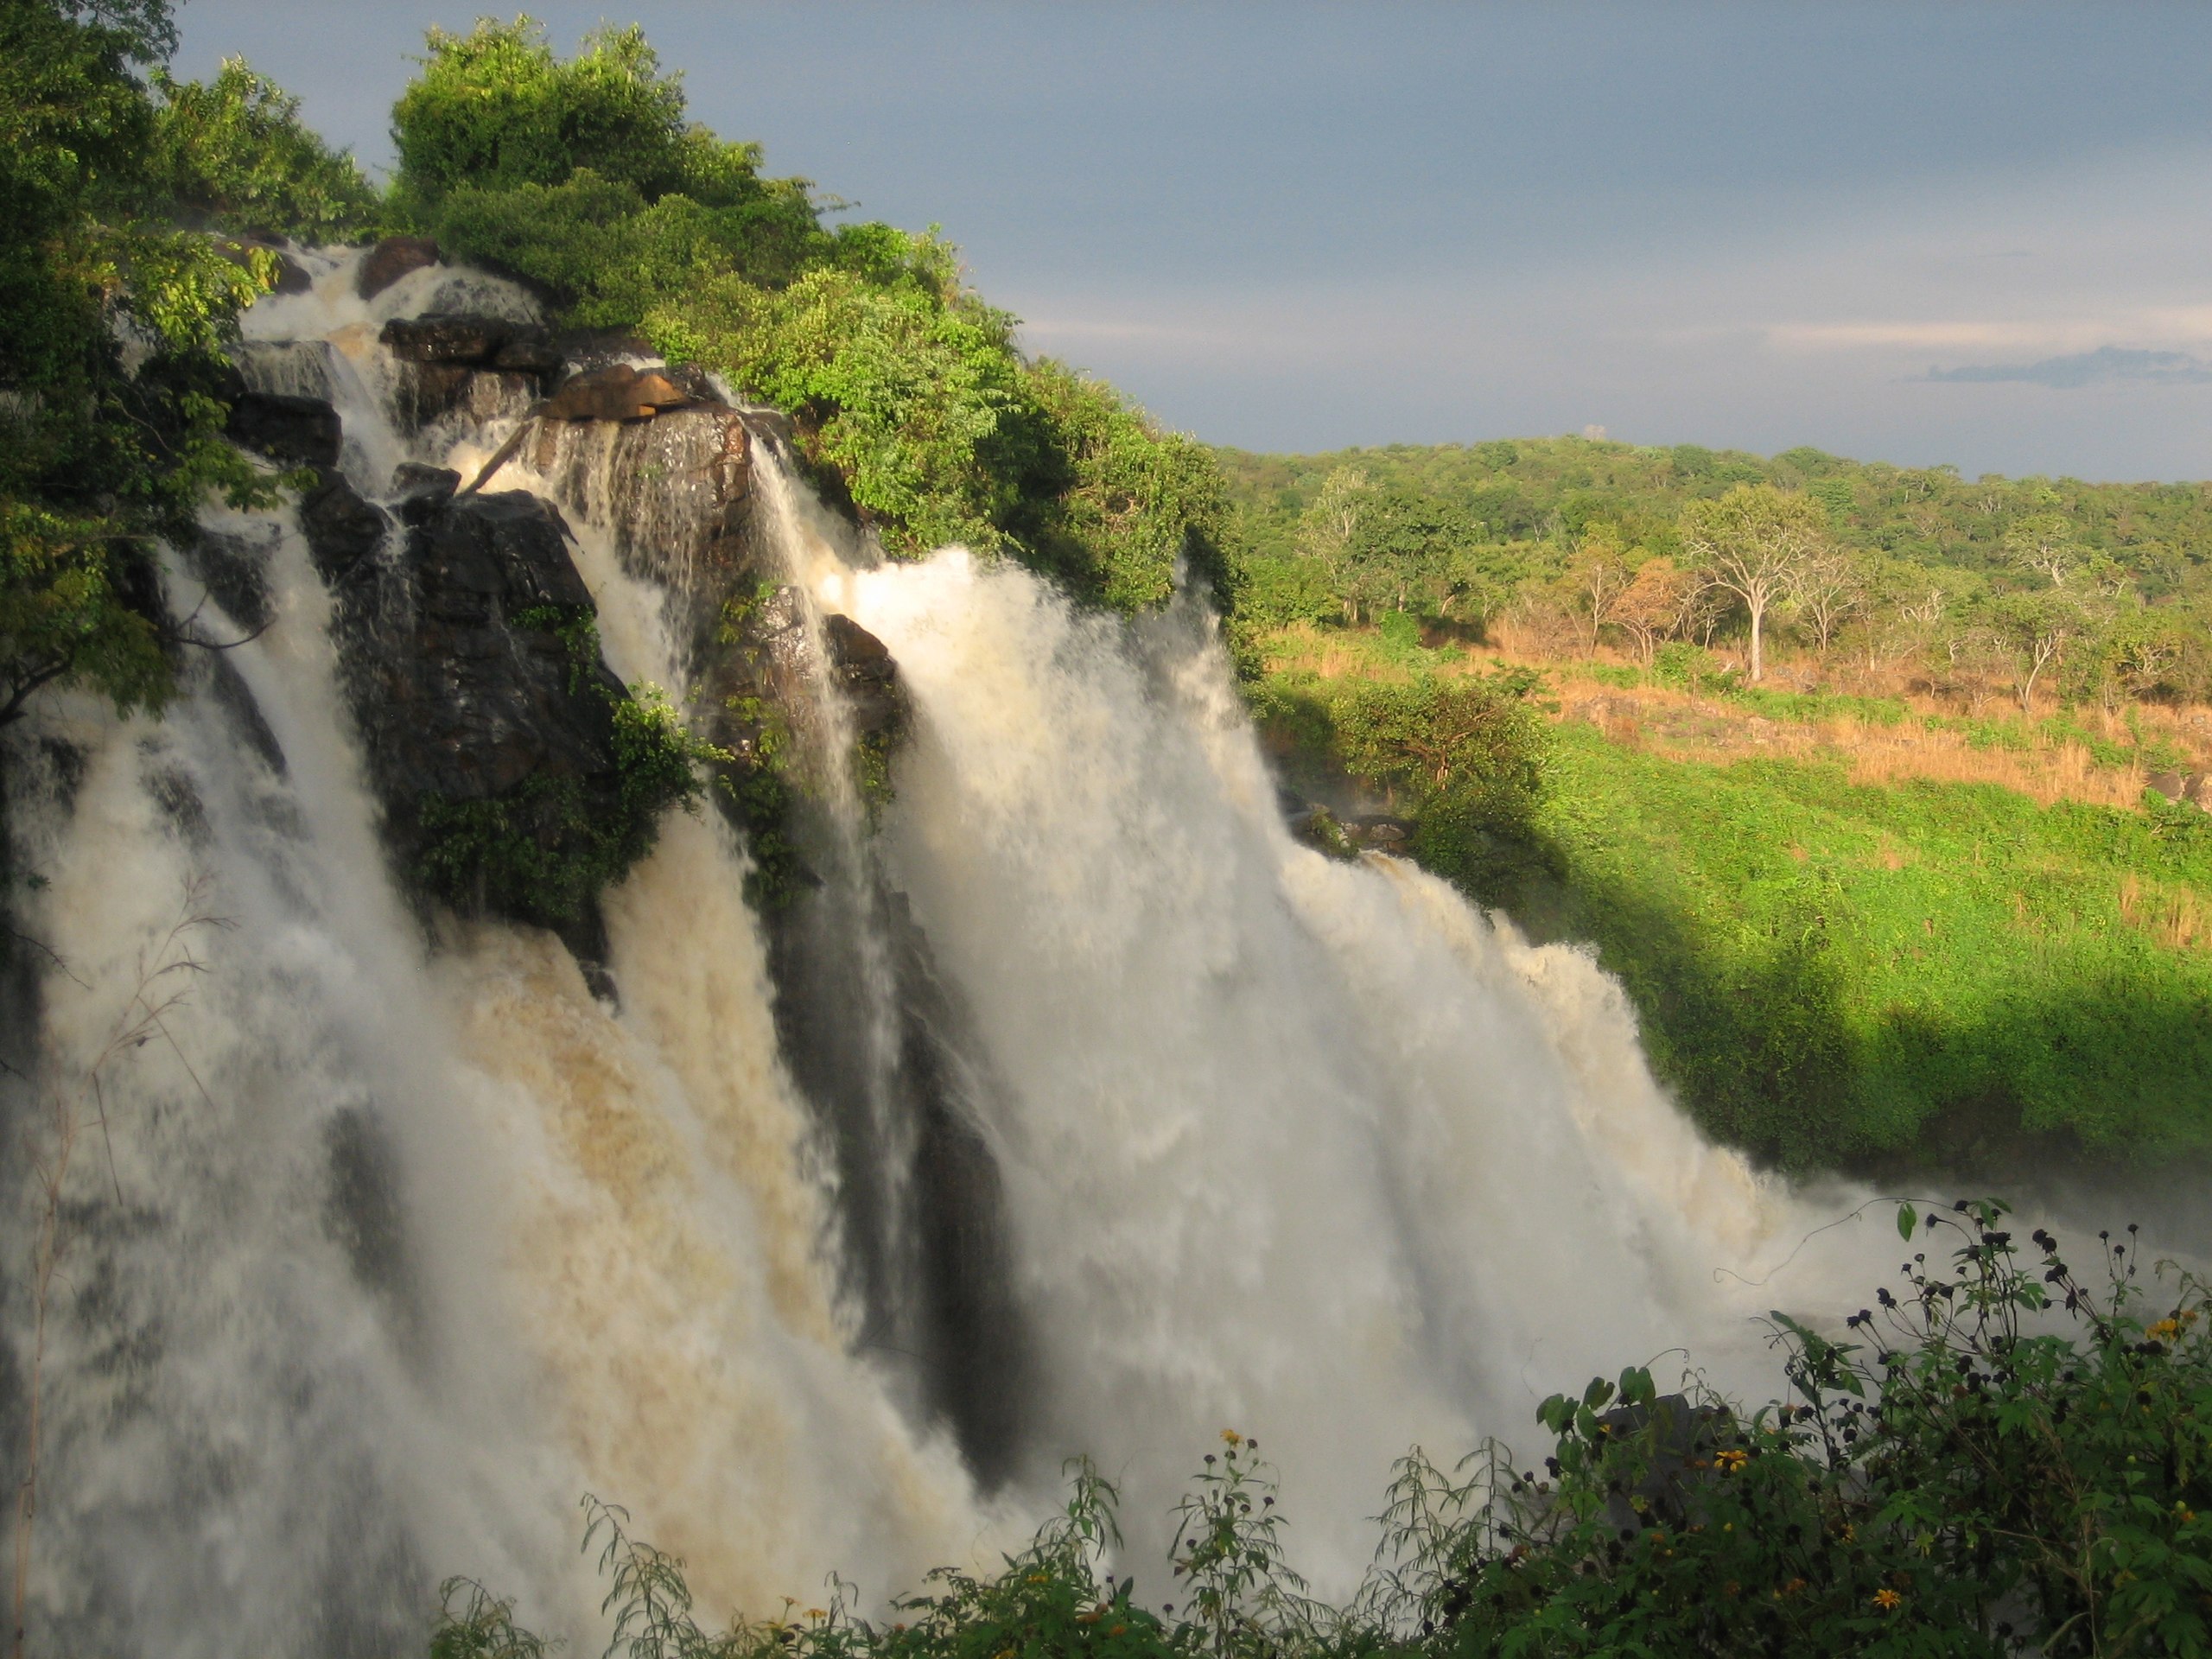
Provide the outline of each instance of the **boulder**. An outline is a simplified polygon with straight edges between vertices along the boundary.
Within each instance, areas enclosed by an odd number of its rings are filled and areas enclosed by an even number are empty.
[[[906,710],[894,660],[880,639],[842,614],[831,613],[823,618],[822,638],[825,657],[836,679],[846,692],[855,726],[862,735],[895,734],[902,728]]]
[[[328,403],[309,397],[250,391],[233,394],[226,429],[232,441],[283,463],[330,467],[338,461],[342,435],[340,417]]]
[[[1413,826],[1407,822],[1385,815],[1364,815],[1345,821],[1344,829],[1346,838],[1359,848],[1393,852],[1411,840]]]
[[[379,338],[402,361],[428,364],[489,365],[500,349],[516,337],[531,332],[502,317],[481,315],[426,315],[414,318],[394,318],[385,325]]]
[[[250,632],[267,626],[271,615],[267,568],[273,543],[258,532],[266,527],[257,524],[253,531],[220,531],[204,529],[182,551],[188,567],[231,620]]]
[[[391,523],[382,510],[363,499],[341,474],[332,467],[321,470],[316,484],[301,499],[298,517],[314,564],[327,582],[336,588],[380,550]]]
[[[658,359],[658,353],[652,342],[631,329],[570,330],[552,337],[548,345],[571,373],[585,373],[633,359]]]
[[[668,372],[659,369],[639,370],[627,364],[617,364],[572,376],[558,386],[540,411],[546,419],[569,421],[595,420],[631,421],[652,419],[663,411],[697,404],[704,400],[677,384]]]
[[[535,378],[519,372],[452,363],[401,362],[395,395],[396,411],[403,429],[415,432],[454,416],[478,427],[497,420],[521,418],[537,400]]]
[[[457,471],[409,461],[396,468],[391,486],[391,505],[404,524],[413,525],[424,524],[435,516],[454,495],[460,486],[461,476]]]
[[[513,334],[499,346],[491,359],[493,367],[540,376],[560,373],[566,366],[564,359],[540,330]]]
[[[385,238],[370,250],[358,266],[355,283],[357,294],[363,299],[372,298],[414,270],[439,264],[442,257],[435,241],[423,237],[397,236]]]

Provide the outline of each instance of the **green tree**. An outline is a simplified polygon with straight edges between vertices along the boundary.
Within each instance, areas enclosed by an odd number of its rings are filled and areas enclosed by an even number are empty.
[[[184,222],[230,231],[327,241],[367,229],[378,218],[378,199],[349,154],[334,151],[299,119],[299,100],[255,73],[244,58],[230,57],[211,83],[178,82],[162,69],[150,77],[158,99],[146,169],[149,189],[166,200]]]
[[[167,6],[151,3],[75,7],[45,0],[20,0],[0,10],[0,214],[11,231],[0,250],[0,723],[20,717],[39,688],[79,679],[110,695],[119,708],[159,705],[170,683],[152,562],[154,543],[194,536],[197,508],[212,490],[240,506],[273,499],[273,486],[224,440],[226,356],[238,311],[273,279],[274,258],[263,255],[245,269],[225,260],[206,238],[177,232],[144,162],[158,131],[157,110],[138,75],[174,42]]]
[[[1827,516],[1822,505],[1802,494],[1788,493],[1770,485],[1737,484],[1718,499],[1692,500],[1682,508],[1679,529],[1684,550],[1697,563],[1707,583],[1733,594],[1743,602],[1749,618],[1751,681],[1763,678],[1763,633],[1767,613],[1790,593],[1811,559],[1827,547]]]

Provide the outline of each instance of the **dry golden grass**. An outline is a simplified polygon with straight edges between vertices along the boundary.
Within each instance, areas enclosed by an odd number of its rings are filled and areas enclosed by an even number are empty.
[[[2122,919],[2169,950],[2181,951],[2212,945],[2212,913],[2195,893],[2156,884],[2146,887],[2133,872],[2122,874],[2118,894],[2118,906]]]
[[[1432,666],[1445,673],[1480,671],[1495,662],[1540,669],[1550,678],[1560,720],[1588,722],[1612,742],[1671,758],[1724,764],[1758,756],[1842,762],[1854,782],[1888,785],[1908,780],[1996,785],[2048,805],[2064,799],[2130,809],[2139,804],[2149,778],[2139,765],[2103,766],[2084,744],[2052,734],[2021,717],[2002,696],[1939,692],[1901,668],[1855,666],[1829,673],[1823,688],[1853,696],[1891,698],[1908,710],[1904,718],[1890,724],[1845,714],[1804,721],[1778,720],[1735,701],[1663,686],[1618,687],[1593,677],[1592,669],[1630,666],[1629,659],[1605,652],[1595,659],[1543,654],[1508,630],[1495,645],[1435,652]],[[2212,772],[2212,709],[2139,705],[2126,712],[2075,711],[2073,721],[2101,739],[2133,747],[2137,736],[2159,738],[2191,759],[2193,770]],[[1283,630],[1267,642],[1270,667],[1332,678],[1350,674],[1393,677],[1408,672],[1378,652],[1371,638],[1306,626]],[[1781,691],[1813,689],[1812,664],[1784,658],[1776,664],[1770,684]],[[1949,723],[1969,713],[2004,740],[1993,744]],[[2187,931],[2204,925],[2193,912],[2170,925]]]

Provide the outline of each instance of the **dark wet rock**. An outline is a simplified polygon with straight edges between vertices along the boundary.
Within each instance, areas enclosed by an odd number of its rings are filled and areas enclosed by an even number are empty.
[[[709,371],[696,364],[663,365],[658,372],[694,403],[722,405],[725,401]]]
[[[182,552],[188,566],[229,620],[250,631],[265,627],[270,617],[267,567],[272,550],[268,541],[257,536],[203,531]]]
[[[391,485],[392,507],[403,522],[411,525],[425,523],[444,507],[460,487],[461,475],[457,471],[408,461],[396,469]]]
[[[777,572],[748,534],[752,486],[750,441],[741,417],[724,406],[696,404],[664,412],[656,418],[618,423],[610,435],[589,421],[549,418],[537,423],[526,448],[531,467],[550,480],[563,503],[612,527],[617,552],[629,573],[659,582],[693,613],[703,644],[711,635],[722,601],[743,588],[748,592]]]
[[[619,791],[612,713],[626,691],[594,653],[580,660],[563,626],[592,613],[592,598],[573,562],[566,528],[554,506],[528,493],[509,493],[448,500],[410,531],[397,556],[380,574],[376,592],[350,602],[340,630],[372,779],[386,809],[390,840],[405,867],[425,846],[424,804],[454,806],[504,798],[512,801],[517,833],[555,838],[569,830],[557,795],[579,797],[586,813],[614,811]]]
[[[830,613],[823,618],[823,645],[828,662],[846,693],[855,726],[864,735],[891,734],[901,729],[906,713],[895,663],[885,645],[845,615]]]
[[[658,359],[659,354],[651,342],[632,330],[617,329],[610,330],[572,330],[553,336],[549,343],[570,373],[584,373],[609,367],[620,363]]]
[[[427,315],[413,318],[396,318],[385,323],[379,339],[400,360],[417,363],[488,365],[502,347],[522,329],[508,319],[481,315]]]
[[[791,417],[780,410],[748,408],[741,411],[741,417],[749,432],[788,449],[794,442],[794,428]]]
[[[224,652],[200,653],[214,700],[230,718],[234,730],[276,775],[283,776],[288,772],[286,758],[250,688]]]
[[[535,331],[511,336],[497,348],[491,359],[493,367],[539,376],[554,375],[564,372],[566,364],[561,353],[541,332]]]
[[[333,346],[325,340],[242,340],[232,343],[228,353],[238,375],[238,392],[251,391],[302,397],[327,404],[333,403]]]
[[[437,244],[429,237],[396,236],[379,241],[362,260],[356,271],[356,292],[364,299],[372,298],[414,270],[439,264],[442,257]]]
[[[300,502],[299,518],[316,569],[333,587],[340,583],[381,548],[391,524],[383,511],[363,499],[340,472],[327,468]]]
[[[1410,841],[1414,826],[1408,821],[1383,815],[1366,815],[1348,820],[1344,826],[1348,838],[1359,847],[1381,850],[1395,850]]]
[[[403,429],[416,432],[444,420],[480,426],[496,421],[521,418],[536,403],[535,378],[516,372],[481,368],[456,364],[403,362],[397,388],[396,408]]]
[[[236,442],[284,464],[332,467],[338,461],[342,438],[340,418],[328,403],[304,397],[244,390],[233,394],[226,423],[226,434]]]

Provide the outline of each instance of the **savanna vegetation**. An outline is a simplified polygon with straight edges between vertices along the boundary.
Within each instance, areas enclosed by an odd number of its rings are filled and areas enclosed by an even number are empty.
[[[2212,1028],[2212,819],[2193,802],[2212,749],[2210,634],[2212,499],[2200,487],[2016,480],[1862,465],[1801,449],[1773,459],[1567,439],[1285,459],[1229,453],[1239,606],[1231,627],[1285,764],[1324,797],[1333,771],[1409,822],[1414,855],[1544,936],[1589,940],[1630,992],[1655,1066],[1713,1133],[1793,1169],[1933,1159],[2012,1172],[2063,1148],[2126,1160],[2212,1149],[2205,1031]],[[1378,753],[1374,737],[1415,705],[1436,709],[1423,741],[1447,760]],[[1479,694],[1499,712],[1477,740],[1446,706]]]

